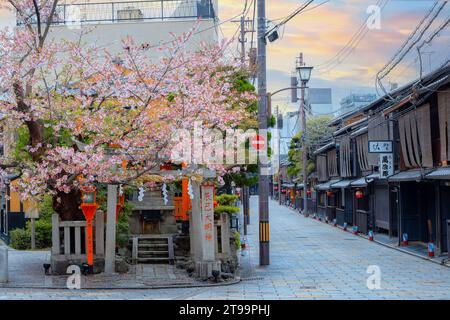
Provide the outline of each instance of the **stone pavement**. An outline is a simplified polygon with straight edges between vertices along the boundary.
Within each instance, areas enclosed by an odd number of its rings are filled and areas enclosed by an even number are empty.
[[[131,267],[130,272],[126,274],[107,275],[101,274],[81,277],[81,287],[87,289],[112,289],[129,288],[136,289],[152,287],[179,286],[205,285],[204,284],[189,277],[185,270],[178,269],[174,266],[168,265],[136,265]],[[42,288],[65,289],[68,276],[46,276],[44,272],[43,264],[50,260],[50,251],[19,251],[10,249],[9,254],[9,282],[0,286],[12,288]]]
[[[421,299],[450,299],[450,269],[369,241],[312,219],[305,218],[290,208],[279,206],[276,202],[270,201],[271,241],[271,266],[258,267],[258,238],[257,197],[251,197],[252,214],[248,237],[249,247],[241,258],[243,281],[236,285],[206,288],[182,288],[158,290],[42,290],[18,289],[0,289],[0,299],[191,299]],[[370,275],[367,271],[368,266],[377,266],[381,272],[381,290],[370,290],[367,286],[367,280]]]

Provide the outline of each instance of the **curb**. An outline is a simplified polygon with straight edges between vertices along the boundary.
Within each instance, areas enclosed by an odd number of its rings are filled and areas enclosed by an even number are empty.
[[[395,246],[384,243],[375,239],[374,240],[370,242],[373,242],[377,244],[403,253],[408,254],[417,258],[428,261],[441,266],[445,267],[450,268],[450,265],[445,263],[440,262],[429,258],[425,256],[403,249],[400,247]],[[290,209],[296,213],[297,213],[306,218],[308,218],[324,225],[333,226],[313,219],[309,217],[305,217],[301,212],[296,209],[286,206],[283,207]],[[365,235],[358,233],[356,236],[368,240],[370,239]],[[337,225],[339,226],[333,227],[340,229],[344,231],[342,226]],[[354,235],[353,233],[348,230],[344,232],[346,232],[351,234]]]
[[[31,287],[23,286],[0,286],[1,289],[27,289],[31,290],[36,289],[55,290],[79,291],[88,290],[92,291],[121,290],[155,290],[164,289],[203,288],[214,287],[229,286],[237,284],[242,281],[240,277],[237,277],[232,281],[221,283],[202,284],[184,285],[160,286],[132,287],[102,287],[98,288],[94,287],[89,287],[78,289],[69,289],[66,287],[57,287],[35,286]]]

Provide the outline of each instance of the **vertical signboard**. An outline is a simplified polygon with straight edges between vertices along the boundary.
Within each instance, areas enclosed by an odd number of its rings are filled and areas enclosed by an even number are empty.
[[[202,214],[202,224],[203,260],[208,261],[214,261],[215,259],[214,219],[214,185],[202,185],[201,198],[202,206],[201,204]]]
[[[380,179],[386,179],[394,174],[394,163],[393,154],[391,153],[387,153],[385,154],[380,154],[380,164],[379,169],[380,175]]]

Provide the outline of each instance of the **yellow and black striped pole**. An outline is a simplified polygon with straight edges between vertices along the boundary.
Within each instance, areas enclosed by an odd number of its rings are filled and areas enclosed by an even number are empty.
[[[261,221],[260,224],[259,232],[260,238],[259,236],[260,242],[261,243],[269,243],[270,239],[270,229],[269,222],[267,221]]]

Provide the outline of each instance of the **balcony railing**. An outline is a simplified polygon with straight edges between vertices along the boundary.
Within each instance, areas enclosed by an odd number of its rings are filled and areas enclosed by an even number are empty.
[[[112,2],[106,3],[87,3],[58,5],[52,23],[56,25],[90,24],[135,21],[142,21],[157,20],[161,21],[177,19],[215,19],[215,14],[214,7],[211,0],[150,0],[146,1]],[[22,26],[23,22],[18,20],[17,24]]]

